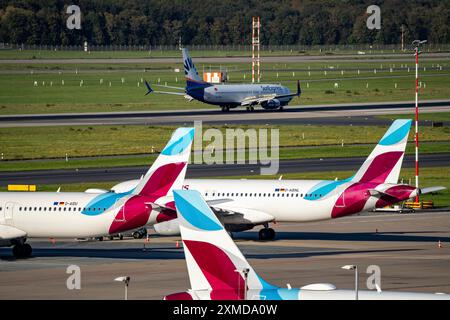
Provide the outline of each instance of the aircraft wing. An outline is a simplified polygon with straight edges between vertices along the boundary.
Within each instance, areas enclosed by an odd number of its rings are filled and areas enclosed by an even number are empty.
[[[155,84],[155,86],[166,88],[174,89],[179,90],[185,91],[186,89],[182,87],[171,86],[163,85],[159,85]]]
[[[209,205],[214,212],[219,218],[223,224],[252,224],[257,225],[273,221],[274,217],[264,212],[257,210],[239,207],[226,206],[218,204],[219,205]]]
[[[274,99],[278,99],[291,97],[300,96],[301,92],[300,81],[297,81],[297,92],[295,93],[278,95],[276,94],[270,94],[262,96],[256,97],[250,97],[245,99],[241,102],[241,106],[249,106],[263,103]]]
[[[7,240],[21,238],[26,237],[27,233],[21,230],[11,226],[7,225],[0,225],[0,240]]]
[[[153,90],[148,82],[145,79],[145,84],[148,90],[146,94],[147,95],[151,93],[168,94],[182,96],[188,96],[185,93],[177,92],[158,91]],[[166,87],[169,88],[171,87]],[[178,87],[177,89],[179,89]]]

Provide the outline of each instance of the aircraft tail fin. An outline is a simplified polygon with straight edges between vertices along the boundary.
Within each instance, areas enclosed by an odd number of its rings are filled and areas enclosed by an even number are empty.
[[[186,78],[186,84],[187,90],[199,88],[203,88],[209,86],[208,82],[203,81],[201,77],[200,77],[196,68],[189,54],[189,52],[187,48],[182,48],[183,59],[185,76]]]
[[[198,191],[192,190],[174,190],[175,205],[177,209],[183,246],[192,290],[197,291],[210,291],[211,299],[232,300],[240,300],[245,298],[245,273],[247,273],[247,289],[263,289],[270,285],[260,278],[253,269]]]
[[[408,119],[400,119],[394,121],[390,127],[369,156],[355,175],[351,179],[352,181],[359,182],[392,183],[395,184],[398,180],[405,152],[412,120]]]
[[[189,127],[183,127],[175,130],[171,138],[151,167],[132,192],[133,194],[149,196],[156,200],[167,195],[171,196],[170,192],[174,189],[181,189],[184,181],[191,150],[191,146],[194,138],[195,128]]]

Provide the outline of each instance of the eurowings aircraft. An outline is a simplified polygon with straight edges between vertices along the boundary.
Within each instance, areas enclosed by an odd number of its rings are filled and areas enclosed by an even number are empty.
[[[110,192],[105,193],[69,192],[0,192],[0,246],[13,246],[12,252],[15,257],[30,257],[33,248],[25,241],[29,237],[43,237],[47,238],[70,237],[74,238],[85,237],[94,237],[114,234],[175,218],[175,212],[172,192],[172,188],[181,188],[184,180],[194,134],[194,128],[179,128],[174,133],[167,144],[146,174],[132,189],[120,193]]]
[[[145,84],[148,90],[147,94],[154,92],[154,93],[178,95],[183,96],[190,101],[195,100],[208,104],[220,106],[223,111],[229,111],[230,108],[245,107],[250,111],[254,111],[254,106],[259,105],[264,109],[273,110],[281,110],[295,97],[301,95],[300,82],[297,82],[297,92],[292,94],[287,87],[277,84],[213,84],[203,81],[200,77],[187,49],[183,47],[182,51],[183,55],[184,69],[186,80],[186,87],[184,88],[169,86],[162,86],[162,87],[179,90],[183,90],[185,92],[154,91],[146,80]]]
[[[356,294],[355,290],[338,290],[334,285],[326,283],[311,284],[300,288],[282,288],[268,283],[256,273],[198,191],[192,190],[174,190],[174,197],[180,224],[180,229],[191,288],[187,291],[166,295],[163,300],[351,300],[355,299],[366,300],[450,300],[450,295],[426,293],[382,291],[378,288],[376,291],[360,290]]]
[[[259,239],[268,240],[275,238],[275,231],[269,227],[269,223],[276,222],[306,222],[332,219],[367,211],[391,205],[414,197],[419,193],[423,194],[438,191],[446,188],[442,187],[423,188],[419,190],[412,186],[398,183],[400,173],[411,124],[411,120],[395,120],[373,151],[354,175],[344,180],[258,180],[206,179],[186,179],[184,188],[199,191],[229,232],[248,230],[259,224],[265,227],[259,231]],[[153,225],[158,233],[167,235],[179,233],[176,219]],[[133,188],[140,180],[125,181],[113,188],[122,192]]]

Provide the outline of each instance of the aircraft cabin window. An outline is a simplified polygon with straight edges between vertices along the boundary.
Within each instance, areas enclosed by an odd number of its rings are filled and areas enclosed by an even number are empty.
[[[206,198],[208,195],[208,193],[205,193]]]

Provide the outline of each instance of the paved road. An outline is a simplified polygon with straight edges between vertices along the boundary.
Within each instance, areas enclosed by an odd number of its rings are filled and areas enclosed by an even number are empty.
[[[313,118],[315,124],[321,123],[320,119],[325,119],[322,124],[333,124],[333,118],[338,119],[336,123],[342,123],[342,117],[365,117],[390,114],[402,114],[413,113],[414,102],[384,102],[382,103],[360,103],[325,105],[298,106],[289,106],[282,112],[275,111],[257,110],[251,113],[241,109],[233,110],[226,113],[220,112],[218,108],[214,109],[192,110],[160,111],[126,112],[96,113],[43,114],[31,115],[8,115],[0,116],[0,127],[62,126],[85,125],[108,125],[131,124],[190,124],[195,121],[202,121],[206,123],[231,123],[235,124],[240,123],[246,124],[255,123],[309,123]],[[450,100],[433,100],[421,102],[421,113],[450,112]]]
[[[134,167],[122,167],[98,169],[60,170],[45,170],[14,172],[0,172],[0,185],[17,184],[57,184],[87,182],[122,181],[139,178],[149,168],[142,166]],[[335,158],[313,159],[287,160],[280,162],[280,174],[300,172],[319,172],[353,170],[356,171],[361,165],[366,157],[353,157],[351,158]],[[231,165],[190,165],[187,172],[187,178],[202,178],[224,176],[238,176],[259,175],[261,166],[257,164],[253,165],[247,164],[243,165],[237,164]],[[427,154],[421,155],[421,167],[427,167],[450,166],[450,153],[441,153],[439,154]],[[403,166],[409,168],[414,167],[414,158],[412,154],[405,157]],[[335,178],[330,176],[331,179]]]
[[[370,264],[381,267],[381,288],[385,290],[450,293],[450,225],[449,212],[410,214],[369,214],[313,223],[278,223],[272,226],[277,230],[277,241],[263,242],[256,241],[258,228],[248,232],[234,234],[235,241],[260,276],[270,283],[284,288],[288,282],[295,288],[314,283],[332,283],[340,289],[354,289],[354,274],[341,269],[342,265],[357,264],[360,269],[360,288],[366,290],[367,278],[366,269]],[[178,237],[157,237],[152,235],[145,251],[143,240],[120,240],[97,242],[79,242],[69,239],[57,240],[54,245],[46,239],[31,239],[30,243],[34,247],[32,259],[16,260],[11,258],[11,248],[0,248],[0,299],[123,299],[123,286],[112,280],[118,276],[129,275],[132,280],[128,291],[129,299],[161,299],[165,295],[190,289],[183,250],[175,246]],[[68,276],[66,269],[70,264],[81,267],[82,290],[67,290],[66,283]],[[443,245],[442,249],[438,247],[439,239]]]

